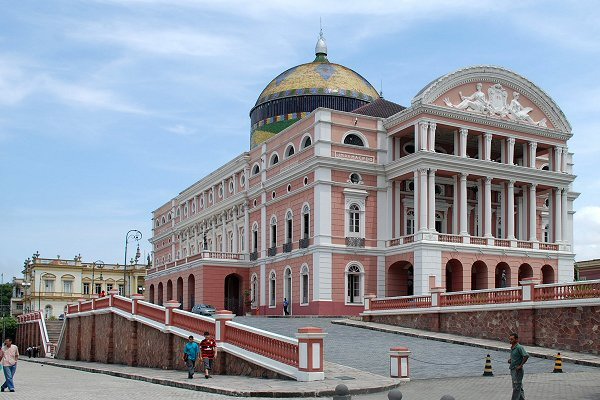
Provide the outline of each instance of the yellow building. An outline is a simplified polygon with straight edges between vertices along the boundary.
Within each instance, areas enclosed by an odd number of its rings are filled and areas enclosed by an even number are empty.
[[[101,261],[89,262],[83,262],[80,255],[71,260],[61,259],[59,255],[55,258],[41,258],[37,252],[32,259],[27,259],[24,266],[23,299],[23,308],[25,312],[43,310],[46,318],[57,317],[63,314],[68,303],[76,302],[80,298],[89,299],[93,293],[100,294],[107,293],[111,290],[119,290],[119,294],[129,296],[133,293],[143,293],[147,266],[142,264],[128,265],[126,271],[121,264],[106,264]]]

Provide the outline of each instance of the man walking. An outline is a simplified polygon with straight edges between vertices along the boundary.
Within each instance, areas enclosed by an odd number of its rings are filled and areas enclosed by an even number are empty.
[[[527,361],[529,357],[528,353],[525,350],[519,343],[518,334],[513,332],[509,337],[509,341],[511,345],[511,352],[510,357],[508,360],[512,381],[513,391],[511,400],[524,400],[523,380],[524,374],[523,366]]]
[[[195,371],[195,363],[197,359],[199,351],[199,347],[197,343],[194,342],[194,337],[190,335],[184,349],[184,358],[188,371],[188,379],[192,379]]]
[[[201,355],[203,360],[203,364],[205,372],[205,379],[211,378],[210,373],[213,367],[214,361],[217,354],[217,345],[215,340],[211,336],[209,332],[204,332],[204,340],[201,341],[200,345],[201,351]]]
[[[284,314],[286,316],[290,314],[289,311],[289,303],[287,299],[288,298],[284,298],[283,304]]]
[[[13,381],[19,355],[18,348],[17,346],[12,344],[12,340],[8,337],[5,341],[4,345],[0,351],[0,362],[3,368],[5,378],[5,382],[1,385],[0,390],[3,393],[7,387],[10,392],[15,392],[14,383]]]

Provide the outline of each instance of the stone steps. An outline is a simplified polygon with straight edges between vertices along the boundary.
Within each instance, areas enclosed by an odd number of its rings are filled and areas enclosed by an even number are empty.
[[[57,344],[60,336],[61,330],[62,332],[63,321],[51,321],[47,320],[45,321],[47,330],[50,343]]]

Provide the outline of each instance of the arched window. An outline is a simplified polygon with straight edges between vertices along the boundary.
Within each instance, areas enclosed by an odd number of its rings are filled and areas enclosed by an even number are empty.
[[[286,149],[285,153],[285,157],[287,158],[295,154],[295,150],[293,145],[290,144]]]
[[[363,302],[364,283],[363,280],[363,270],[359,265],[355,264],[350,264],[346,270],[346,304],[362,304]]]
[[[293,239],[293,215],[291,211],[288,211],[286,215],[286,243],[291,243]]]
[[[269,280],[269,307],[275,307],[276,305],[276,275],[275,271],[271,271],[270,273]]]
[[[300,277],[300,281],[301,305],[309,305],[309,270],[307,265],[303,265],[301,268]]]
[[[349,231],[352,233],[360,233],[360,207],[356,204],[352,204],[349,208]]]
[[[250,294],[251,308],[256,308],[258,305],[258,278],[256,274],[253,274],[251,280],[251,292]]]
[[[302,215],[302,238],[304,239],[308,239],[310,235],[310,209],[308,205],[303,206]]]
[[[164,216],[161,218],[161,224],[165,224],[166,222],[166,220]]]
[[[239,230],[238,247],[238,252],[241,253],[245,252],[245,239],[244,241],[245,232],[244,228],[240,228]]]
[[[273,216],[271,220],[271,225],[270,223],[271,229],[271,246],[269,247],[273,248],[277,247],[277,220],[275,216]]]
[[[255,164],[252,170],[252,175],[257,175],[260,171],[260,166],[257,164]]]
[[[311,137],[309,136],[305,136],[307,137],[304,137],[301,144],[301,148],[303,149],[308,147],[311,146],[312,142]]]
[[[344,144],[362,147],[364,147],[364,142],[358,135],[354,134],[348,134],[344,139]]]
[[[233,231],[229,231],[231,232],[228,232],[228,242],[227,244],[228,248],[228,252],[232,252],[234,251],[233,244],[233,238],[234,236]]]
[[[277,153],[273,153],[270,160],[270,164],[271,166],[277,164],[279,162],[279,158]]]

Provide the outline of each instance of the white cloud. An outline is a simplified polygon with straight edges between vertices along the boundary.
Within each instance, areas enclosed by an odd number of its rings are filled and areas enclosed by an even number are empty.
[[[195,134],[196,130],[192,128],[190,128],[182,124],[178,124],[170,127],[167,127],[166,130],[176,135],[183,136],[191,136]]]
[[[600,258],[600,206],[586,206],[577,211],[574,218],[574,243],[577,260],[595,259]]]

